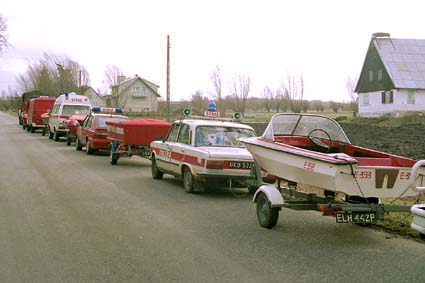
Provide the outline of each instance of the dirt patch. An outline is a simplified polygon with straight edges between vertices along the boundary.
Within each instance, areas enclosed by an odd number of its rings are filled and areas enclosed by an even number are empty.
[[[411,158],[416,160],[425,159],[425,126],[419,124],[400,126],[402,127],[385,127],[370,125],[364,125],[340,123],[352,144],[380,151],[382,151],[402,156]]]

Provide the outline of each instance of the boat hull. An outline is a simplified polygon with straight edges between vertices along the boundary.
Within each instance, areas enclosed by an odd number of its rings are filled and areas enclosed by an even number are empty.
[[[267,142],[256,142],[254,139],[249,141],[245,140],[243,142],[261,168],[270,174],[286,180],[309,185],[325,189],[330,191],[341,192],[349,195],[365,197],[390,198],[410,196],[419,194],[409,187],[410,183],[411,167],[375,166],[358,166],[357,162],[353,158],[349,158],[345,161],[340,159],[333,161],[328,158],[328,156],[337,156],[337,154],[326,156],[322,154],[325,158],[315,157],[303,155],[301,149],[298,154],[292,150],[279,150],[273,146],[267,146]]]

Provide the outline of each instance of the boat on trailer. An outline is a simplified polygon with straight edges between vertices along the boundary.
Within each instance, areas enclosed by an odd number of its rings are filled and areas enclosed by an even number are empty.
[[[256,161],[257,170],[262,169],[279,181],[286,181],[292,187],[297,184],[304,184],[323,189],[325,198],[315,197],[315,201],[311,202],[311,193],[309,202],[296,207],[290,200],[285,201],[282,196],[282,188],[263,184],[259,178],[255,178],[258,188],[254,196],[254,202],[257,202],[257,214],[261,225],[268,228],[273,227],[277,221],[277,216],[267,217],[262,214],[263,220],[273,220],[261,223],[261,211],[277,214],[280,207],[317,209],[324,211],[324,214],[337,216],[337,222],[344,222],[345,217],[354,222],[370,222],[364,220],[369,217],[373,221],[377,219],[382,219],[384,211],[410,211],[410,207],[383,206],[379,200],[385,198],[397,198],[415,196],[425,191],[425,160],[416,160],[355,145],[351,143],[340,125],[334,120],[328,117],[320,115],[291,113],[281,113],[273,116],[262,136],[241,139]],[[338,202],[331,199],[338,193],[345,194],[345,201]],[[289,188],[283,190],[290,195],[303,194]],[[419,230],[421,235],[425,234],[425,226]],[[253,172],[254,177],[258,174]],[[343,215],[343,220],[339,215]]]

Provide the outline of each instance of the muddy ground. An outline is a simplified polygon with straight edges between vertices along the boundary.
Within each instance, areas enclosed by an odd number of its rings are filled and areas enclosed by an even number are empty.
[[[416,160],[425,159],[425,125],[419,124],[411,124],[398,127],[386,127],[373,125],[346,123],[340,123],[352,144],[376,150],[411,158]],[[254,127],[258,135],[261,135],[268,123],[249,124]]]

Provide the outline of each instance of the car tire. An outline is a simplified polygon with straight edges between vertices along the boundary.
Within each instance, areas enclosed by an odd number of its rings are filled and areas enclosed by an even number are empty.
[[[49,139],[53,139],[54,133],[53,134],[50,130],[50,128],[48,128],[49,134]]]
[[[93,149],[91,147],[90,142],[87,138],[86,143],[86,153],[87,155],[91,155],[93,153]]]
[[[66,145],[69,146],[71,145],[71,138],[69,137],[69,133],[67,133],[66,138]]]
[[[59,140],[59,135],[57,131],[55,129],[54,134],[53,138],[54,140],[54,141],[58,142]]]
[[[34,133],[35,129],[32,125],[30,128],[30,132],[33,133]]]
[[[270,229],[274,227],[277,223],[279,215],[279,208],[275,208],[277,207],[272,208],[265,193],[261,192],[258,196],[256,201],[257,207],[257,218],[261,227],[267,228]]]
[[[152,156],[152,161],[151,159],[152,164],[151,167],[151,171],[153,179],[158,179],[158,180],[163,178],[163,173],[157,166],[155,156]]]
[[[183,171],[183,184],[184,188],[187,193],[194,193],[194,179],[192,174],[190,168],[186,166]]]
[[[110,161],[111,165],[117,165],[119,157],[119,154],[117,153],[112,152],[112,149],[110,152]]]
[[[81,151],[82,150],[82,146],[78,137],[77,135],[76,140],[76,149],[77,151]]]

